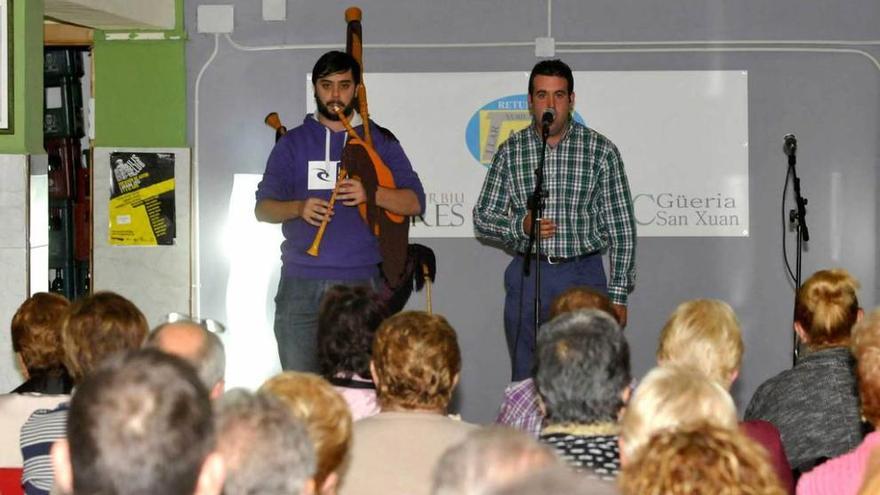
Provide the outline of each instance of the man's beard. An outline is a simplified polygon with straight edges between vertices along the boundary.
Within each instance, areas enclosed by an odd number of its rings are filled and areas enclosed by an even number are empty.
[[[340,106],[343,104],[337,100],[330,101],[325,105],[316,94],[314,97],[318,111],[321,115],[329,120],[338,121],[339,117],[336,113],[330,109],[330,105],[333,104]],[[354,110],[354,106],[357,98],[353,98],[351,102],[343,108],[343,113],[347,118],[351,116]]]

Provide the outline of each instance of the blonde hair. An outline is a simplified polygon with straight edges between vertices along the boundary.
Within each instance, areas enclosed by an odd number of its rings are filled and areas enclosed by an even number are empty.
[[[723,428],[736,429],[738,425],[735,406],[729,393],[716,382],[702,374],[687,368],[669,366],[655,368],[648,373],[640,384],[628,405],[621,421],[621,434],[623,454],[629,459],[638,453],[639,449],[647,443],[653,435],[661,431],[681,429],[704,422]]]
[[[873,425],[880,425],[880,308],[873,311],[853,327],[851,349],[856,361],[856,373],[858,377],[858,383],[861,406],[863,416]]]
[[[730,305],[723,301],[711,299],[700,299],[683,302],[673,311],[662,330],[657,353],[658,364],[672,364],[693,368],[705,374],[726,388],[730,386],[732,377],[741,364],[743,349],[743,342],[739,323]]]
[[[276,396],[287,405],[293,416],[304,423],[314,446],[317,459],[315,481],[318,486],[331,474],[339,469],[345,460],[350,447],[352,428],[352,419],[347,403],[331,384],[319,376],[311,373],[287,371],[272,377],[261,386],[260,391]]]
[[[859,311],[859,305],[856,293],[860,286],[857,280],[844,269],[833,269],[819,271],[812,275],[798,291],[795,306],[795,321],[802,326],[808,337],[808,346],[813,349],[848,345],[852,327],[856,323]]]
[[[783,495],[785,492],[775,474],[763,448],[737,430],[704,424],[686,430],[661,432],[655,435],[635,459],[623,467],[619,483],[623,495],[686,495],[701,494],[724,495]]]
[[[451,398],[461,367],[461,356],[456,334],[444,317],[417,311],[407,311],[388,318],[380,326],[374,340],[372,357],[377,379],[377,397],[382,407],[394,406],[406,409],[429,409],[446,408]]]

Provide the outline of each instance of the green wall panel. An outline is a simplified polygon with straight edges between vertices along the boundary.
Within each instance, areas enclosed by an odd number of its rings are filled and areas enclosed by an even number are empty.
[[[13,134],[0,134],[0,154],[39,154],[44,152],[42,142],[43,84],[42,64],[43,52],[43,0],[13,0],[13,37],[11,54],[13,61],[13,90]]]
[[[108,41],[96,39],[93,52],[95,72],[94,92],[96,101],[95,116],[95,145],[103,147],[119,146],[144,147],[186,147],[186,93],[185,40],[147,41]]]

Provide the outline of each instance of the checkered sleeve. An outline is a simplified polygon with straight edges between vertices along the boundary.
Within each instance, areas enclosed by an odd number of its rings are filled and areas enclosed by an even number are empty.
[[[630,190],[623,163],[618,148],[609,142],[609,148],[606,153],[605,168],[602,178],[601,190],[603,191],[602,214],[606,222],[609,239],[610,278],[608,285],[609,297],[614,304],[627,305],[628,293],[633,290],[635,283],[635,264],[636,230]]]
[[[480,194],[473,211],[474,225],[476,236],[504,242],[507,246],[514,246],[517,239],[522,237],[522,215],[513,215],[510,210],[510,193],[508,185],[508,178],[510,173],[510,166],[508,152],[509,148],[508,141],[503,144],[495,155],[491,166],[487,174]]]

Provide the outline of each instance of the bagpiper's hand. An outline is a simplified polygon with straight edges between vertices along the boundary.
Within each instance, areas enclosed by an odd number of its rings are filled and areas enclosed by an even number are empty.
[[[339,191],[337,195],[337,199],[347,206],[356,206],[366,202],[367,198],[364,187],[361,181],[356,179],[346,178],[339,183]]]
[[[334,213],[332,208],[329,202],[319,198],[311,197],[304,201],[301,217],[305,221],[311,225],[318,227],[323,221],[326,216],[329,222]]]

